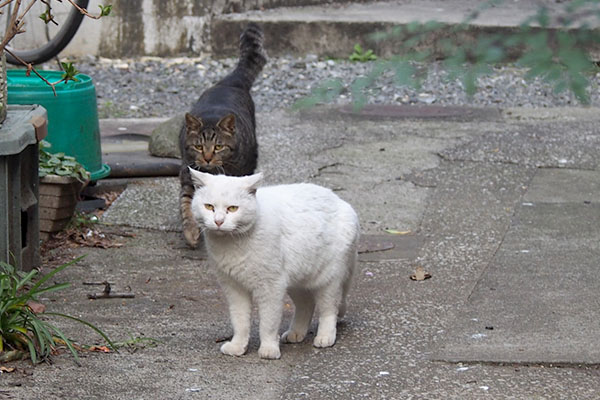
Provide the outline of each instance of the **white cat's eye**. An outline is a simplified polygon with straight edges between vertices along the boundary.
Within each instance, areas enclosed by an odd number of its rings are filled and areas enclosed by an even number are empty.
[[[233,212],[237,211],[239,207],[237,206],[229,206],[228,208],[227,206],[227,211],[229,212]]]
[[[211,204],[204,204],[204,206],[207,210],[214,211],[214,206]]]

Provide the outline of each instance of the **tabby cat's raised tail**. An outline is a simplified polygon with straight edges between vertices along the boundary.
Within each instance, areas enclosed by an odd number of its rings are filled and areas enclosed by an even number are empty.
[[[214,174],[221,174],[237,176],[251,175],[256,168],[258,155],[258,145],[256,139],[255,107],[251,93],[252,84],[259,75],[267,60],[263,45],[263,32],[258,25],[251,23],[242,32],[239,43],[240,57],[236,67],[219,82],[203,91],[199,98],[192,106],[190,112],[185,115],[185,121],[179,134],[179,144],[182,156],[180,175],[181,184],[180,203],[184,235],[190,246],[195,247],[200,237],[200,232],[191,210],[191,202],[194,192],[194,188],[188,167]]]
[[[252,84],[263,68],[267,61],[266,53],[263,47],[264,37],[262,30],[257,24],[249,23],[240,36],[240,52],[239,61],[235,70],[221,81],[222,84],[236,86],[240,86],[250,91]]]

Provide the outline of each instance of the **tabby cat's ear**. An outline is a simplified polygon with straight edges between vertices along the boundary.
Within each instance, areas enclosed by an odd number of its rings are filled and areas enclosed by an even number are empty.
[[[194,116],[189,113],[185,113],[185,122],[187,129],[188,127],[187,132],[193,131],[197,131],[201,130],[203,126],[203,122],[201,118],[198,118]]]
[[[233,114],[229,114],[222,118],[221,118],[217,124],[218,129],[219,128],[226,133],[233,135],[235,132],[235,117]]]
[[[195,187],[201,187],[207,185],[208,181],[212,176],[211,174],[198,171],[190,167],[188,167],[189,170],[191,175],[192,183],[193,183]]]
[[[261,183],[263,178],[263,174],[261,173],[257,173],[252,175],[244,177],[244,182],[246,185],[248,191],[252,194],[256,194],[256,192]]]

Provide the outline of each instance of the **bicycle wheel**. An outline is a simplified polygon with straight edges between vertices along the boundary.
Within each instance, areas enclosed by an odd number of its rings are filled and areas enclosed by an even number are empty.
[[[57,24],[51,22],[46,24],[38,17],[46,11],[46,5],[38,0],[36,4],[24,17],[25,23],[24,27],[25,32],[15,36],[7,48],[16,55],[28,63],[39,64],[48,61],[60,53],[71,41],[78,29],[84,17],[82,13],[66,0],[60,2],[52,1],[52,14]],[[0,27],[6,28],[12,12],[5,12],[0,21]],[[7,62],[16,65],[22,64],[7,51],[6,56]],[[89,0],[75,0],[76,4],[83,8],[88,6]],[[20,13],[25,7],[21,6]]]

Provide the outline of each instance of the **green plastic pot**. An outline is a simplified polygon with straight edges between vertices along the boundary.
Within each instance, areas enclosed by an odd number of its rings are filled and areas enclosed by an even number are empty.
[[[61,152],[74,157],[90,172],[92,182],[110,175],[110,167],[102,163],[100,135],[95,88],[92,80],[89,76],[82,74],[77,75],[78,82],[59,83],[55,87],[57,95],[55,96],[50,86],[33,73],[27,78],[25,70],[7,70],[8,104],[39,104],[46,109],[48,117],[48,133],[46,139],[51,145],[50,152],[54,153]],[[38,71],[42,76],[50,82],[55,82],[61,80],[62,71]]]

